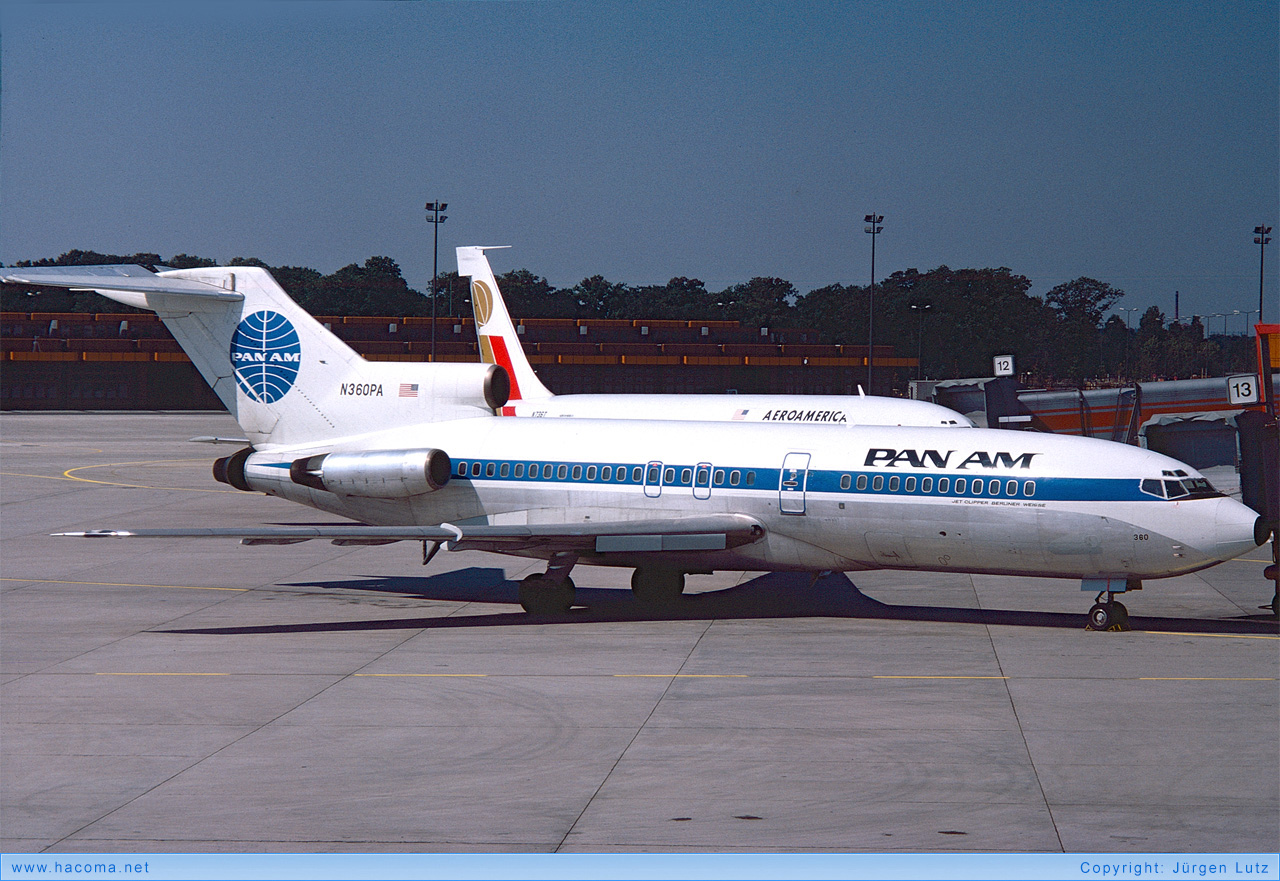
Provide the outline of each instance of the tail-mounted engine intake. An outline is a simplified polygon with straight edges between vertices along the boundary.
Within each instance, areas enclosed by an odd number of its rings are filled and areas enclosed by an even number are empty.
[[[451,458],[443,451],[435,449],[401,450],[332,453],[296,459],[290,466],[290,478],[294,483],[341,495],[375,498],[403,498],[432,492],[447,484],[452,470]]]

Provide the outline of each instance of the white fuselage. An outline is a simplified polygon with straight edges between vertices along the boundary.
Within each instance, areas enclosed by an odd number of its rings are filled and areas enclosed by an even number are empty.
[[[878,425],[975,427],[967,416],[929,402],[887,397],[819,395],[605,394],[576,394],[510,402],[501,409],[502,415],[526,417],[725,422],[797,425]]]
[[[251,487],[378,526],[475,523],[537,525],[673,519],[730,513],[753,516],[766,528],[766,539],[725,551],[663,556],[664,564],[690,569],[846,571],[883,568],[1089,578],[1156,578],[1194,571],[1255,548],[1252,510],[1216,493],[1172,501],[1142,490],[1142,481],[1160,480],[1187,466],[1157,453],[1099,440],[983,429],[750,425],[746,424],[480,418],[407,427],[320,445],[278,448],[250,456],[245,472]],[[452,461],[452,479],[440,490],[403,499],[361,499],[302,486],[289,480],[289,464],[296,458],[330,451],[423,448],[443,449]],[[614,555],[580,562],[643,566],[644,555]]]

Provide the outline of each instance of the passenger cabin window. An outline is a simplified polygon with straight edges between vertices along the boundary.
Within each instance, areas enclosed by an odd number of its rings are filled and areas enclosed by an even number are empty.
[[[1001,485],[999,479],[992,479],[990,482],[988,492],[991,495],[995,496],[1000,494]]]
[[[967,484],[966,478],[959,478],[955,480],[955,490],[957,494],[961,494],[965,492]]]
[[[660,477],[660,468],[654,464],[653,466],[649,466],[646,481],[648,484],[655,485],[659,483]]]
[[[631,482],[636,483],[640,483],[643,471],[642,466],[633,466],[631,473]]]
[[[1006,483],[1006,495],[1011,496],[1017,495],[1018,487],[1018,481],[1014,480],[1008,480]]]
[[[689,485],[692,478],[692,469],[686,468],[681,470],[681,477],[680,481],[681,485]]]
[[[592,465],[587,467],[586,476],[587,480],[592,481],[596,480],[597,470],[596,466]]]
[[[566,478],[568,469],[567,465],[562,464],[557,467],[556,471],[556,475],[557,479],[562,480]]]
[[[500,465],[500,477],[505,478],[509,476],[510,472],[510,464],[505,462]]]
[[[485,469],[485,476],[490,478],[494,477],[496,472],[496,468],[495,463],[490,462],[486,464]]]
[[[582,479],[583,470],[581,465],[575,465],[572,469],[572,479],[576,481]]]
[[[872,481],[872,489],[877,492],[882,490],[884,485],[884,479],[882,475],[876,475]]]
[[[473,462],[471,466],[471,477],[478,477],[480,473],[481,463],[477,462]]]
[[[739,470],[734,470],[730,472],[729,481],[731,486],[739,486],[741,476]]]
[[[542,470],[542,475],[543,479],[548,479],[552,478],[553,468],[552,464],[548,463],[543,465]]]
[[[468,467],[468,463],[465,461],[460,461],[458,465],[457,472],[457,476],[465,478],[467,475]]]
[[[972,482],[972,493],[977,496],[983,492],[984,482],[982,479],[974,479]]]
[[[1032,480],[1024,482],[1023,492],[1026,497],[1033,497],[1036,492],[1036,482]]]
[[[754,471],[748,471],[746,474],[746,486],[753,486],[755,482],[756,475]]]
[[[862,474],[857,477],[856,485],[858,490],[866,490],[868,481],[866,474]]]
[[[725,479],[725,472],[721,469],[717,469],[714,473],[713,480],[715,486],[723,486]]]
[[[925,493],[931,493],[933,486],[933,478],[929,477],[924,477],[921,481],[921,490]]]
[[[602,481],[610,481],[612,478],[612,466],[602,466],[600,474]]]
[[[525,467],[524,463],[516,463],[514,475],[517,478],[524,478]]]
[[[672,484],[675,480],[675,469],[672,467],[667,467],[664,471],[663,476],[665,484]]]
[[[889,484],[889,489],[892,493],[898,491],[900,482],[900,478],[896,475],[890,477]]]
[[[913,476],[909,476],[905,479],[905,483],[904,487],[907,492],[915,492],[917,482],[917,478]]]
[[[842,490],[846,490],[850,489],[851,485],[851,476],[847,474],[842,475],[840,482],[840,487]]]

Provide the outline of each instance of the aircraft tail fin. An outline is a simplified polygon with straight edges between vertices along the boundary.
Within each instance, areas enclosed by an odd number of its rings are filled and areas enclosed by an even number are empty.
[[[485,363],[497,365],[505,369],[511,380],[511,403],[549,398],[554,396],[537,377],[525,354],[518,334],[510,316],[485,253],[498,247],[466,246],[456,248],[460,276],[471,276],[472,303],[482,359]]]
[[[156,312],[256,448],[314,442],[367,433],[372,428],[393,428],[442,419],[489,414],[506,401],[507,378],[499,368],[476,364],[368,362],[291,299],[265,268],[242,266],[172,270],[156,274],[139,267],[58,267],[0,270],[4,281],[92,290],[117,301]]]

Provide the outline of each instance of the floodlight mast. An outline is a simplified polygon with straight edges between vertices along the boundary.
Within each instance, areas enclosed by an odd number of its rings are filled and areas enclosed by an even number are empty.
[[[876,238],[883,228],[879,225],[884,219],[883,215],[873,214],[865,215],[864,222],[868,225],[864,228],[864,232],[872,236],[871,266],[871,282],[868,299],[868,343],[867,366],[867,394],[874,394],[873,385],[874,295],[875,277],[875,252]]]
[[[1254,228],[1254,243],[1260,246],[1259,293],[1259,323],[1264,322],[1263,299],[1263,285],[1265,261],[1265,246],[1271,242],[1270,234],[1272,230],[1272,226],[1260,225]]]
[[[436,359],[436,333],[437,299],[436,283],[438,272],[438,236],[439,226],[447,220],[447,216],[440,213],[447,209],[447,203],[436,201],[426,203],[425,210],[431,214],[426,218],[426,222],[433,224],[434,233],[433,256],[433,274],[431,288],[432,325],[430,359],[434,363]]]

